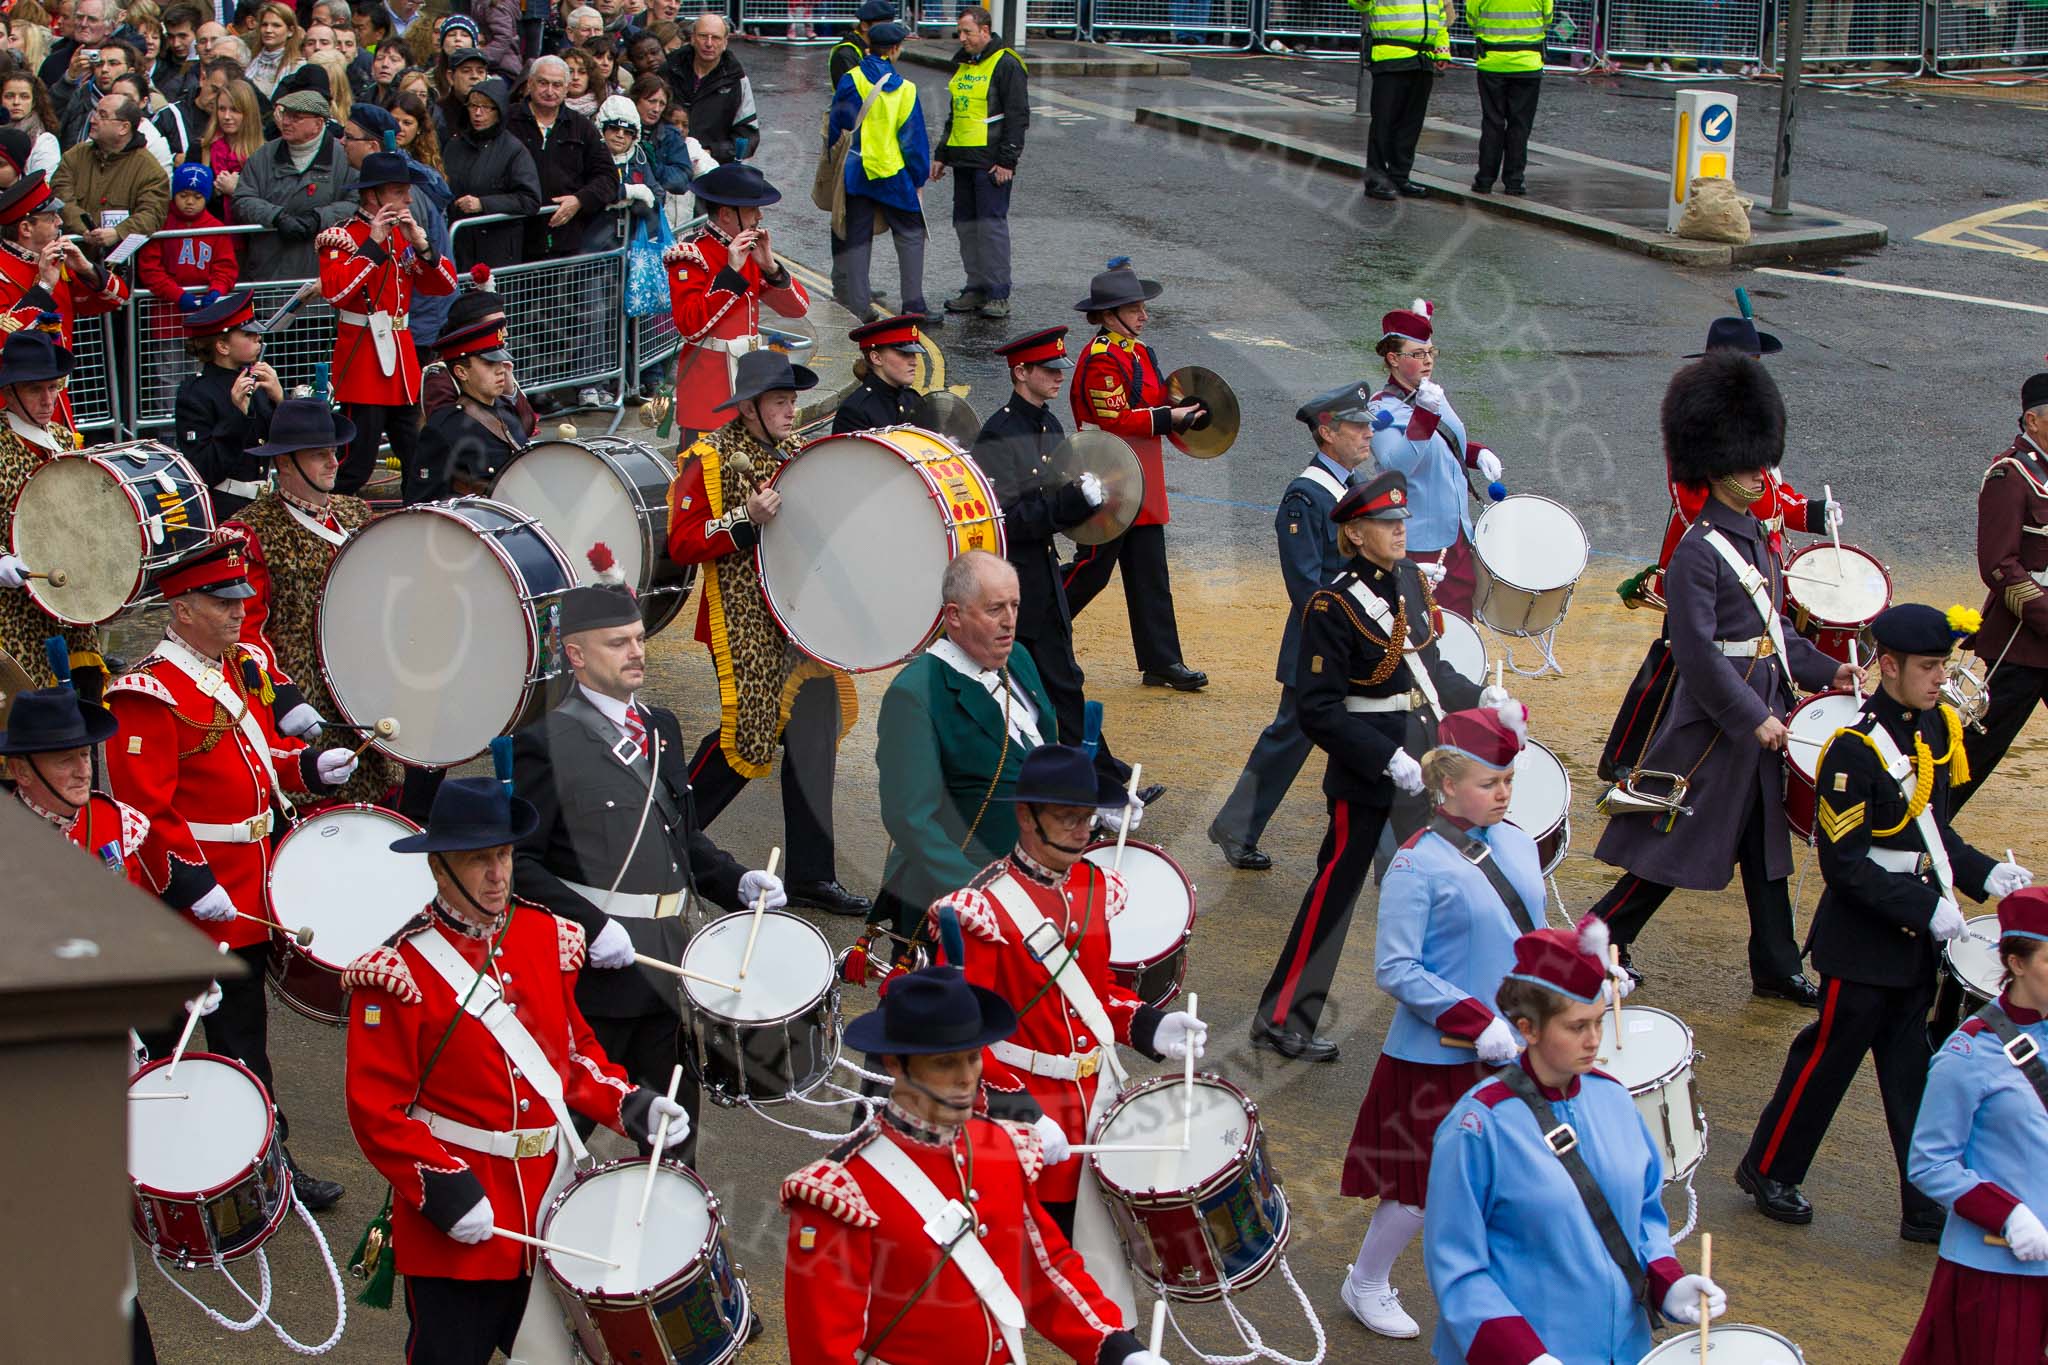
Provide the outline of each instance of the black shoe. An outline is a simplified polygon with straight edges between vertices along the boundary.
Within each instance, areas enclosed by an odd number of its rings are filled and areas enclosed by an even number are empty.
[[[1250,1033],[1250,1039],[1253,1045],[1279,1054],[1289,1059],[1318,1063],[1336,1062],[1339,1056],[1339,1048],[1336,1043],[1318,1036],[1309,1036],[1293,1030],[1275,1030],[1261,1020],[1253,1023]]]
[[[1762,1176],[1745,1156],[1738,1166],[1735,1178],[1738,1186],[1752,1197],[1759,1212],[1776,1221],[1792,1225],[1809,1225],[1813,1217],[1813,1207],[1797,1186]]]
[[[284,1151],[286,1164],[291,1174],[291,1184],[295,1196],[310,1212],[321,1212],[333,1207],[345,1194],[344,1186],[337,1182],[318,1179],[302,1171],[286,1147]]]
[[[1380,200],[1394,200],[1399,197],[1396,189],[1389,185],[1377,183],[1369,183],[1364,187],[1364,192],[1367,197]]]
[[[1200,691],[1210,681],[1205,673],[1191,669],[1183,663],[1177,662],[1161,670],[1145,670],[1142,675],[1142,681],[1145,686],[1164,687],[1186,692]]]
[[[1429,197],[1430,191],[1424,186],[1411,180],[1401,180],[1396,187],[1399,195],[1403,197],[1420,199]]]
[[[1471,186],[1474,192],[1482,194],[1490,194],[1493,188],[1493,181],[1475,178]]]
[[[1757,997],[1782,1000],[1809,1008],[1819,1008],[1820,992],[1816,985],[1802,974],[1796,973],[1788,977],[1768,980],[1752,979],[1752,994]]]
[[[1504,186],[1504,191],[1508,196],[1525,197],[1528,193],[1525,185],[1518,183],[1511,183]]]
[[[1207,830],[1207,838],[1220,849],[1227,863],[1231,866],[1240,870],[1264,871],[1271,869],[1272,863],[1270,857],[1255,845],[1241,842],[1223,834],[1213,823]]]
[[[1148,808],[1165,795],[1167,788],[1166,784],[1160,783],[1148,784],[1137,791],[1136,796],[1139,802],[1144,806]]]
[[[1946,1221],[1945,1214],[1938,1208],[1929,1216],[1918,1217],[1909,1214],[1902,1217],[1899,1229],[1899,1238],[1911,1243],[1937,1246],[1941,1240]]]
[[[939,312],[927,312],[915,315],[921,318],[919,326],[921,330],[929,331],[942,329],[948,324],[944,311]]]
[[[751,1345],[763,1335],[765,1330],[765,1324],[759,1313],[750,1312],[745,1345]]]
[[[960,292],[944,300],[944,306],[947,311],[964,313],[976,311],[988,301],[986,295],[978,290],[963,288]]]
[[[1628,973],[1635,987],[1640,987],[1645,979],[1644,975],[1633,963],[1629,944],[1620,944],[1616,946],[1619,958],[1619,965]]]
[[[869,899],[850,892],[834,879],[819,882],[787,883],[785,889],[790,905],[815,909],[842,916],[865,916],[873,907]]]

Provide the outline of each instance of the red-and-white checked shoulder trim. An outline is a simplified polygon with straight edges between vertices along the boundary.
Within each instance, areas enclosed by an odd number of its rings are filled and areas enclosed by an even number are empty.
[[[403,1004],[418,1004],[424,996],[398,949],[388,945],[382,945],[358,957],[345,968],[341,978],[344,987],[350,989],[369,986],[385,991]]]
[[[879,1220],[856,1181],[843,1164],[830,1159],[821,1159],[792,1174],[782,1182],[779,1198],[785,1210],[795,1204],[804,1204],[818,1209],[834,1219],[860,1229],[871,1229],[879,1225]]]
[[[118,676],[109,683],[105,690],[108,695],[118,692],[132,692],[147,696],[175,708],[178,703],[167,687],[150,672],[142,670],[136,670]]]
[[[1044,1167],[1043,1138],[1034,1125],[1007,1120],[995,1120],[1008,1134],[1016,1148],[1026,1180],[1035,1183]]]
[[[1105,891],[1105,921],[1112,921],[1125,911],[1128,903],[1128,883],[1120,874],[1111,869],[1103,868]]]
[[[122,849],[124,857],[135,855],[145,842],[150,826],[150,819],[136,808],[116,800],[122,823]]]
[[[936,930],[938,905],[948,903],[953,904],[964,934],[987,943],[1000,946],[1006,942],[995,909],[986,893],[976,888],[967,888],[944,897],[932,905],[929,912],[932,925]]]
[[[586,950],[586,936],[582,926],[573,921],[555,916],[560,968],[565,973],[579,970],[584,965]]]
[[[270,656],[265,648],[249,641],[237,641],[238,647],[266,671],[270,671],[272,667]]]
[[[353,250],[358,245],[354,237],[345,226],[337,225],[321,231],[316,238],[316,248],[339,249]]]

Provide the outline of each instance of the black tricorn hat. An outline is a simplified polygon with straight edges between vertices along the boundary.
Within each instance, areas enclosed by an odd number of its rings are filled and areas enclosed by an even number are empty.
[[[1661,426],[1671,477],[1680,482],[1709,483],[1716,478],[1779,466],[1783,454],[1787,420],[1783,397],[1767,369],[1756,359],[1731,350],[1717,350],[1681,369],[1671,380],[1661,407]]]

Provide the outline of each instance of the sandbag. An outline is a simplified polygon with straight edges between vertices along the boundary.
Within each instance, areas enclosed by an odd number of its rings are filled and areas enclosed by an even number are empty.
[[[1733,244],[1746,244],[1751,238],[1750,210],[1754,202],[1739,194],[1732,180],[1720,177],[1698,177],[1690,182],[1676,232],[1677,237]]]

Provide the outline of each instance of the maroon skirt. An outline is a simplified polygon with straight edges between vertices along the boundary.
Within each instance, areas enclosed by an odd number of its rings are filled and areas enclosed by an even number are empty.
[[[1441,1064],[1408,1061],[1381,1054],[1357,1117],[1344,1165],[1340,1193],[1352,1197],[1389,1199],[1419,1207],[1425,1206],[1433,1136],[1438,1126],[1465,1092],[1494,1073],[1478,1061]]]
[[[1472,547],[1461,530],[1458,539],[1444,551],[1409,555],[1410,560],[1419,563],[1443,563],[1447,576],[1432,589],[1433,598],[1441,608],[1472,619],[1476,580]]]
[[[2015,1275],[1972,1268],[1938,1258],[1921,1316],[1900,1365],[2041,1365],[2048,1360],[2048,1277]]]

